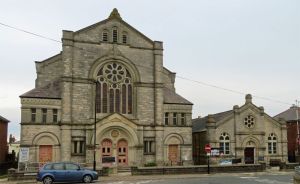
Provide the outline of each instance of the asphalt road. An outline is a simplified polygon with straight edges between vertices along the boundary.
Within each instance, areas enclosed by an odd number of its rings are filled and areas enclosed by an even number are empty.
[[[166,176],[158,178],[153,177],[153,179],[149,178],[141,179],[137,179],[139,180],[127,178],[127,180],[113,181],[99,181],[94,183],[111,184],[171,184],[169,183],[176,184],[260,184],[264,183],[269,184],[289,184],[293,183],[293,172],[277,172],[275,173],[260,173],[238,174],[223,174],[203,175],[205,176],[198,175],[186,177],[183,174],[181,178],[179,174],[176,178]]]

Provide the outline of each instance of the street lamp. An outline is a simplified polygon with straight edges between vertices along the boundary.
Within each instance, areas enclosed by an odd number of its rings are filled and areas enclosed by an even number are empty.
[[[95,97],[94,102],[94,146],[93,161],[93,170],[96,171],[96,112],[97,114],[96,109],[96,105],[97,89],[97,80],[92,81],[94,82],[95,86],[95,95],[94,99]]]

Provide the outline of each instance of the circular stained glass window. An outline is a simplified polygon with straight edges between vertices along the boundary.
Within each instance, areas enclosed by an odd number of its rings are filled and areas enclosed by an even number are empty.
[[[255,119],[252,115],[247,115],[249,116],[245,117],[244,122],[245,126],[249,128],[253,128],[254,127]]]
[[[111,63],[104,66],[104,74],[108,80],[112,83],[119,83],[123,81],[125,77],[126,70],[122,65],[115,63]]]

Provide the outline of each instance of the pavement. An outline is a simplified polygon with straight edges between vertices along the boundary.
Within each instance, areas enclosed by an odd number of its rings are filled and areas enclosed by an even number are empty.
[[[247,177],[263,175],[267,174],[278,175],[292,174],[295,172],[293,171],[267,171],[263,172],[245,173],[223,173],[203,174],[186,174],[166,175],[144,175],[132,176],[131,173],[123,173],[113,174],[109,176],[101,176],[98,181],[107,183],[108,182],[128,181],[149,180],[173,179],[191,178],[212,177],[233,176],[243,176]],[[38,182],[34,180],[30,180],[12,181],[7,181],[7,178],[3,178],[5,179],[0,179],[0,183],[3,184],[41,184],[41,182]]]

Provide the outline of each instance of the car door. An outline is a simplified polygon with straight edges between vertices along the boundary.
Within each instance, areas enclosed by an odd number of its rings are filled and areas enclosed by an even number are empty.
[[[54,180],[57,182],[67,181],[64,179],[66,179],[65,172],[64,163],[54,163],[52,169],[52,173],[54,176]]]
[[[69,181],[81,181],[83,176],[83,172],[77,164],[69,163],[65,163],[66,175],[66,180]]]

